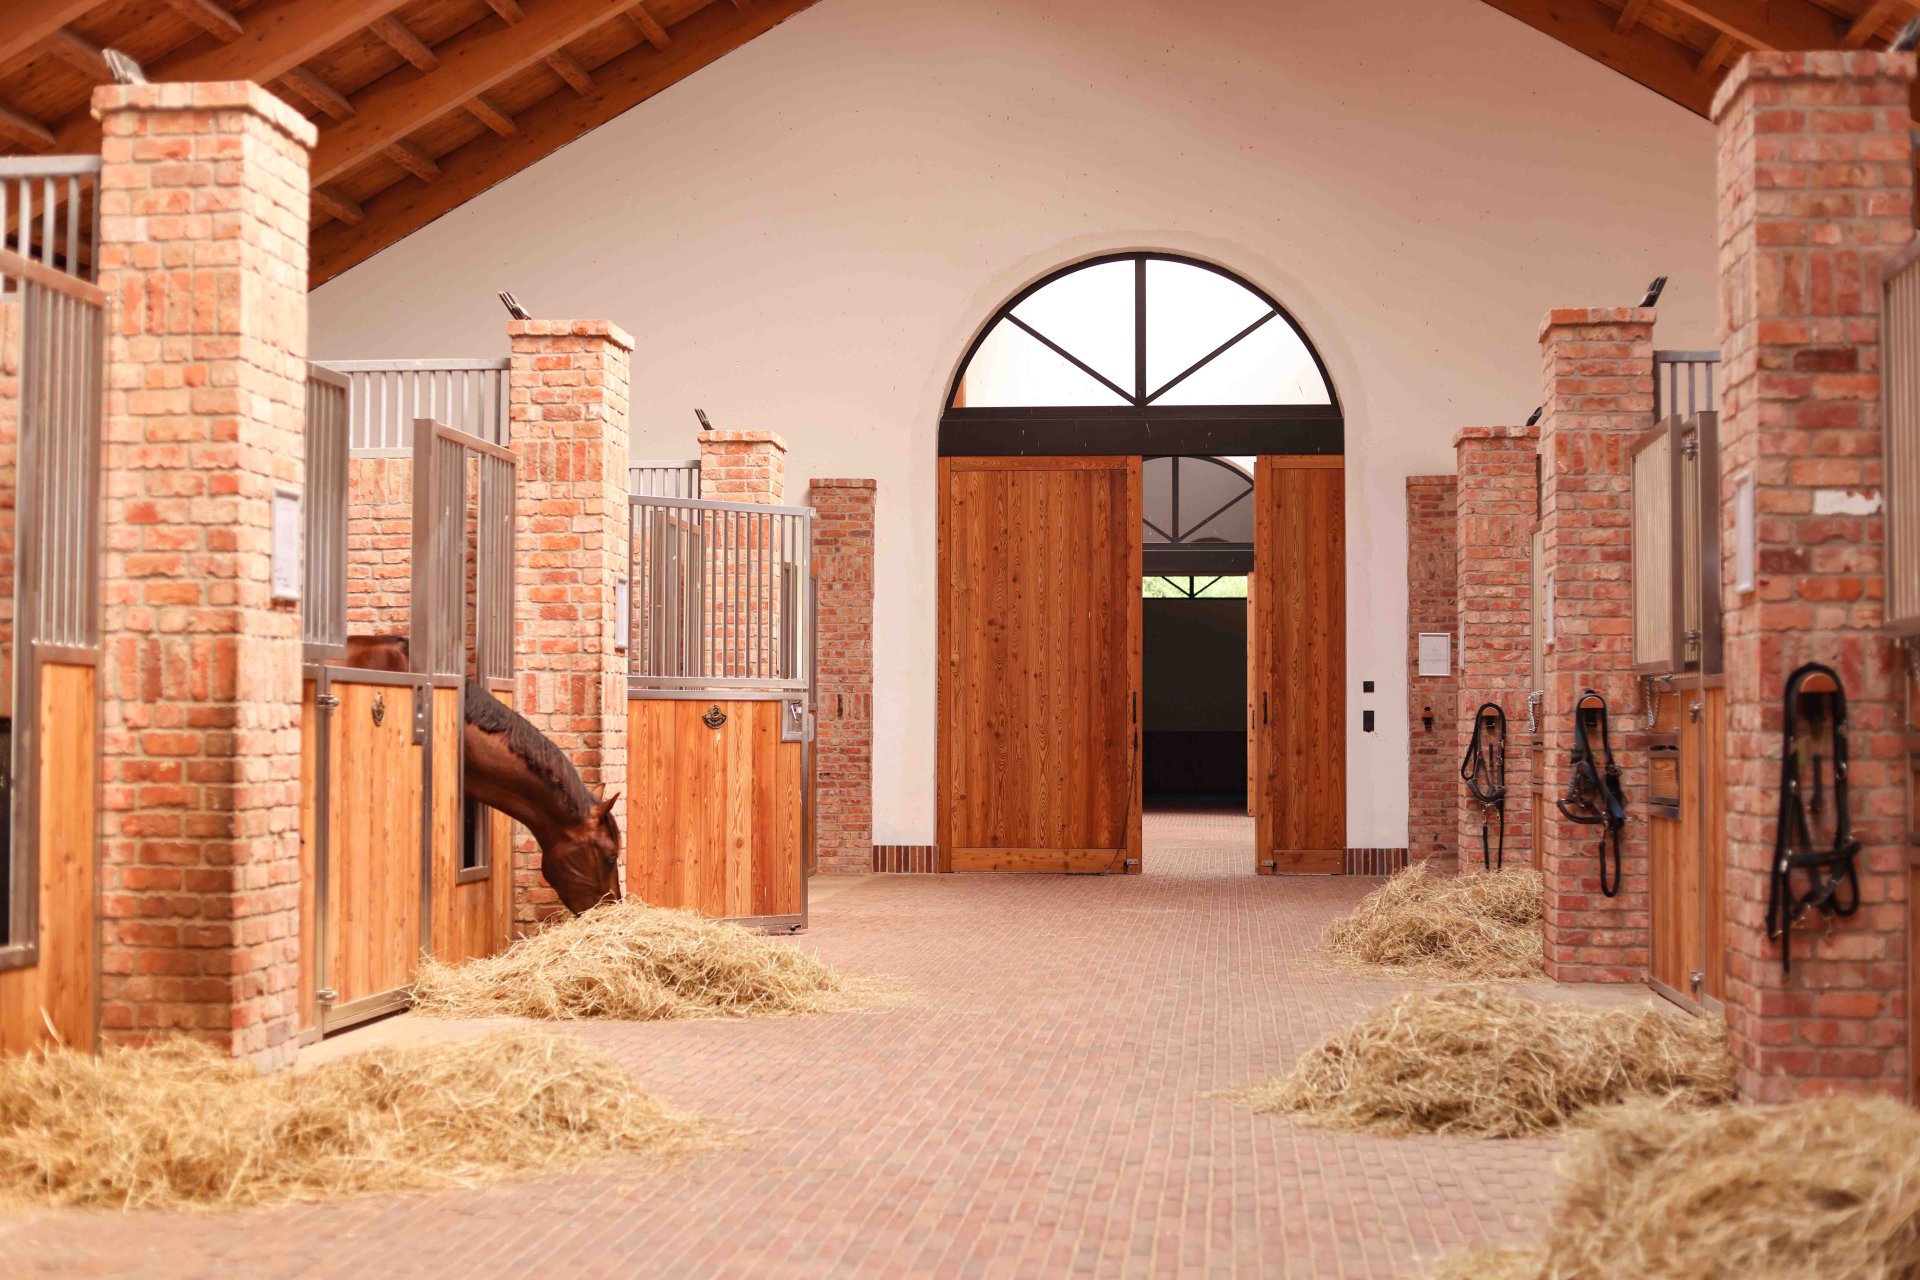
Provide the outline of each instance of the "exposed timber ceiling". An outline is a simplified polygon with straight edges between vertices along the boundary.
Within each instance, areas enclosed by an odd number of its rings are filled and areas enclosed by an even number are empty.
[[[101,50],[115,48],[139,62],[152,81],[249,79],[264,84],[316,122],[320,138],[312,159],[312,281],[323,282],[766,31],[815,0],[5,0],[0,32],[0,154],[98,153],[101,132],[89,113],[91,91],[111,78]]]

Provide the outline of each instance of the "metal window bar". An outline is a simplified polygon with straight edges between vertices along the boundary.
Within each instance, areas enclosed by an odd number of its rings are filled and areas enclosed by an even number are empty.
[[[655,496],[697,499],[701,497],[701,476],[699,459],[679,461],[643,461],[632,463],[629,468],[630,486],[629,491],[632,496]]]
[[[100,479],[106,295],[96,287],[48,265],[0,249],[0,280],[19,295],[21,341],[14,522],[13,709],[6,783],[5,908],[0,913],[0,969],[30,965],[38,958],[38,715],[42,662],[97,663],[100,643]]]
[[[1720,352],[1711,350],[1691,351],[1674,350],[1654,352],[1654,422],[1661,422],[1672,416],[1687,417],[1718,408],[1716,383]]]
[[[1910,249],[1891,262],[1885,278],[1881,361],[1883,385],[1886,597],[1885,620],[1889,628],[1902,635],[1920,634],[1920,250]]]
[[[629,679],[631,688],[805,691],[812,660],[808,636],[800,621],[810,614],[812,509],[636,495],[629,505],[630,559]]]
[[[351,448],[354,457],[407,456],[412,448],[414,425],[418,419],[429,418],[498,446],[507,444],[510,359],[458,358],[394,360],[327,360],[325,365],[349,377]]]
[[[0,249],[92,284],[97,281],[98,245],[98,195],[102,161],[100,156],[71,155],[67,156],[0,157]],[[17,282],[9,278],[0,290],[5,293]]]
[[[301,625],[304,659],[308,664],[343,658],[347,633],[347,571],[349,380],[345,374],[310,363],[306,387],[305,468],[303,503],[304,556],[302,570]]]
[[[478,501],[473,588],[475,592],[475,677],[482,680],[505,679],[512,675],[513,527],[516,459],[501,446],[425,417],[416,421],[414,446],[413,589],[410,648],[416,672],[441,677],[463,677],[466,673],[466,592],[469,579],[467,519],[470,492]],[[474,489],[468,487],[468,458],[479,457]]]

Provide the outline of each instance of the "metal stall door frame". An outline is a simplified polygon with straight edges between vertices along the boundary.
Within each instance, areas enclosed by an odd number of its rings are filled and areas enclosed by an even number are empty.
[[[797,910],[768,912],[727,910],[718,917],[769,930],[799,930],[807,924],[807,878],[815,864],[816,592],[811,558],[812,508],[634,493],[629,497],[629,561],[627,635],[630,703],[709,704],[701,723],[717,734],[728,720],[721,703],[779,703],[777,746],[798,744]],[[635,783],[628,785],[628,893],[641,894],[650,877],[633,874],[636,851],[652,836],[643,816],[660,800]],[[629,778],[638,778],[647,746],[629,737]],[[663,768],[680,776],[698,768],[688,752],[663,762]],[[730,881],[721,890],[730,904],[739,900]],[[682,847],[673,857],[683,863],[689,851]],[[761,886],[750,883],[744,891],[751,897]]]

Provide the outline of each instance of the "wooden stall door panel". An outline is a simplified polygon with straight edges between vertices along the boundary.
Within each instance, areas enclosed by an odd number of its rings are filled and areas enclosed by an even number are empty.
[[[328,898],[329,981],[338,1005],[401,988],[412,981],[420,948],[422,748],[412,741],[413,691],[404,687],[336,682],[331,687],[340,700],[333,713],[334,736],[331,787],[331,855]],[[382,708],[379,723],[375,724],[376,703]]]
[[[1704,689],[1701,758],[1704,766],[1701,801],[1702,892],[1704,899],[1702,950],[1704,957],[1702,994],[1723,1002],[1726,994],[1727,930],[1725,891],[1727,795],[1725,781],[1726,726],[1724,688]]]
[[[1345,605],[1344,472],[1339,458],[1262,457],[1257,470],[1256,567],[1259,620],[1260,807],[1256,813],[1256,857],[1261,873],[1341,873],[1345,862]]]
[[[940,808],[947,869],[958,871],[1121,871],[1138,855],[1138,776],[1135,722],[1139,673],[1139,577],[1138,460],[1127,458],[951,459],[942,461],[941,731]]]
[[[0,1052],[18,1053],[48,1043],[51,1035],[71,1047],[91,1049],[96,1045],[95,994],[95,876],[98,808],[97,804],[96,673],[92,666],[46,663],[40,669],[39,863],[39,958],[34,966],[0,972]]]
[[[1651,866],[1650,904],[1652,931],[1651,976],[1681,995],[1691,995],[1688,975],[1697,952],[1698,930],[1697,855],[1687,821],[1653,817],[1648,823]]]
[[[320,984],[316,970],[319,942],[317,890],[319,859],[318,847],[319,717],[316,680],[303,680],[301,732],[300,934],[298,1006],[299,1024],[303,1031],[319,1027],[319,1012],[315,995]]]

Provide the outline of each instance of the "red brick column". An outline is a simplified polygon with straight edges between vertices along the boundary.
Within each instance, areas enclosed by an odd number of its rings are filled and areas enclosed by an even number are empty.
[[[1552,605],[1551,644],[1544,652],[1545,703],[1541,713],[1547,805],[1543,830],[1535,836],[1546,885],[1546,970],[1559,981],[1635,982],[1644,979],[1650,938],[1644,733],[1629,732],[1640,701],[1631,656],[1630,443],[1653,419],[1652,332],[1656,313],[1645,308],[1551,310],[1541,328],[1545,400],[1538,442],[1543,471],[1542,552]],[[1607,698],[1616,760],[1623,770],[1629,812],[1622,842],[1623,876],[1619,896],[1606,899],[1600,891],[1597,845],[1604,828],[1567,823],[1552,804],[1568,787],[1574,701],[1588,687]]]
[[[1422,677],[1418,671],[1418,645],[1420,632],[1456,633],[1456,484],[1453,476],[1409,476],[1406,481],[1408,549],[1408,709],[1411,738],[1409,756],[1409,862],[1435,860],[1444,871],[1454,868],[1455,798],[1459,786],[1452,723],[1457,694],[1457,667],[1446,677]],[[1432,729],[1425,728],[1425,717],[1432,717]]]
[[[1879,352],[1882,262],[1912,237],[1913,157],[1908,137],[1913,55],[1831,53],[1750,55],[1739,62],[1716,95],[1724,396],[1720,431],[1723,545],[1732,557],[1735,478],[1749,475],[1755,484],[1757,591],[1736,593],[1725,577],[1728,1015],[1743,1094],[1765,1101],[1828,1091],[1904,1091],[1908,1057],[1904,1002],[1907,945],[1898,652],[1881,630],[1883,598]],[[1794,931],[1791,978],[1782,977],[1778,947],[1765,939],[1764,916],[1778,799],[1784,679],[1809,659],[1828,663],[1845,681],[1850,719],[1850,782],[1853,831],[1861,840],[1862,908],[1855,917]]]
[[[618,579],[628,573],[629,368],[633,340],[611,322],[511,320],[510,442],[520,461],[516,520],[517,709],[565,751],[590,790],[600,797],[627,790],[627,708],[625,652],[619,648]],[[524,927],[560,909],[557,897],[540,876],[538,847],[523,833],[515,852],[514,920]]]
[[[808,489],[813,510],[813,568],[817,586],[816,803],[819,869],[828,872],[870,872],[873,860],[872,820],[873,666],[872,628],[876,481],[870,479],[814,479]]]
[[[786,441],[777,433],[769,431],[718,431],[700,433],[701,497],[708,500],[778,504],[784,500]]]
[[[1526,731],[1526,703],[1531,684],[1531,537],[1536,505],[1537,429],[1522,427],[1467,427],[1456,434],[1459,579],[1459,694],[1453,725],[1457,761],[1465,755],[1476,709],[1487,701],[1499,704],[1506,714],[1508,737],[1506,762],[1505,865],[1530,865],[1534,860],[1532,824],[1532,740]],[[1457,850],[1461,869],[1482,868],[1482,807],[1456,775]],[[1498,854],[1499,824],[1496,814],[1487,839]]]
[[[271,502],[274,486],[302,484],[307,307],[308,152],[316,132],[299,114],[251,83],[103,86],[92,99],[102,127],[101,285],[112,298],[107,365],[105,476],[101,1026],[109,1043],[179,1028],[270,1066],[289,1058],[298,1015],[301,656],[298,606],[270,601]]]

